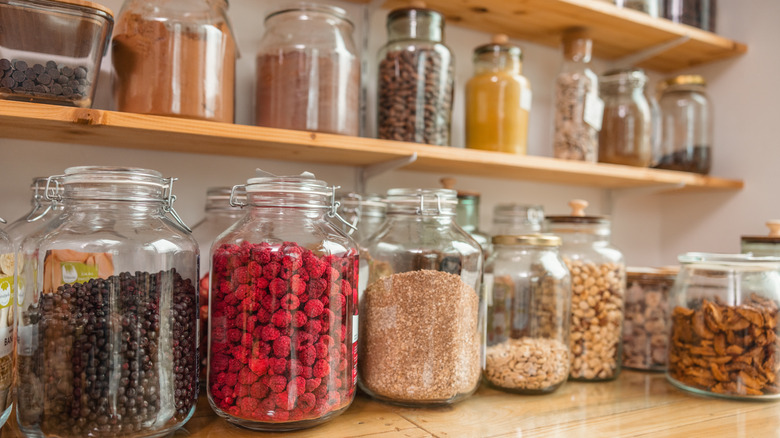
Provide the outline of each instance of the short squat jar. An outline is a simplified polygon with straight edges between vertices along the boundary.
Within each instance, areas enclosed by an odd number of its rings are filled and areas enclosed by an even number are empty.
[[[528,394],[552,393],[568,379],[570,366],[569,343],[569,328],[571,297],[571,285],[569,271],[557,252],[561,242],[560,236],[532,234],[515,236],[494,236],[492,240],[494,251],[486,263],[484,278],[487,302],[487,333],[483,379],[492,386],[507,391]]]
[[[198,396],[197,340],[198,336],[197,289],[198,247],[173,208],[172,181],[155,171],[135,168],[103,167],[73,167],[55,179],[65,188],[62,194],[63,213],[33,247],[25,247],[23,264],[37,268],[35,277],[21,285],[25,298],[20,307],[20,320],[25,322],[25,330],[19,332],[18,349],[20,359],[18,393],[17,420],[23,433],[29,436],[84,437],[142,437],[167,435],[182,426],[193,414]]]
[[[621,346],[625,285],[626,281],[624,260],[621,252],[610,244],[610,220],[601,216],[586,216],[584,210],[589,203],[581,200],[570,201],[572,211],[570,216],[547,216],[544,230],[562,237],[560,253],[571,274],[572,286],[572,299],[570,329],[570,347],[572,360],[569,378],[575,380],[594,381],[616,379],[621,367]]]
[[[360,341],[360,386],[369,395],[383,401],[409,406],[446,405],[463,399],[475,391],[480,380],[482,323],[480,284],[483,260],[480,245],[455,223],[456,191],[447,189],[392,189],[387,193],[388,213],[386,222],[374,236],[367,248],[370,275],[367,289],[361,302]]]
[[[266,174],[235,188],[246,192],[245,215],[217,238],[211,250],[211,300],[209,322],[209,368],[207,381],[209,403],[219,416],[234,424],[254,430],[275,431],[294,430],[318,425],[344,412],[350,406],[355,394],[357,347],[357,314],[358,251],[355,242],[328,220],[336,215],[334,188],[308,174],[297,176],[277,176]]]
[[[778,307],[780,303],[780,258],[743,255],[690,253],[679,256],[680,270],[671,294],[671,331],[667,377],[674,385],[694,393],[738,399],[780,399],[780,358],[780,348],[777,341],[778,331]]]

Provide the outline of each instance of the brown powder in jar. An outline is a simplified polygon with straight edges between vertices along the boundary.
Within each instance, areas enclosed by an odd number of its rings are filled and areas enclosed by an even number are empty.
[[[126,14],[121,16],[117,23],[112,44],[112,58],[117,77],[114,87],[116,106],[119,111],[159,115],[174,116],[234,123],[235,70],[236,46],[231,32],[226,23],[204,24],[191,29],[185,25],[169,27],[165,22],[147,20],[136,14]]]

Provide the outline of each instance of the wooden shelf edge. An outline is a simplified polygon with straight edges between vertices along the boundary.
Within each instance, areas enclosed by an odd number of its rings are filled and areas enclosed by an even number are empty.
[[[30,140],[114,147],[247,157],[351,166],[367,166],[417,154],[418,159],[405,169],[443,173],[455,173],[486,177],[580,186],[589,186],[610,189],[657,186],[666,190],[739,190],[745,184],[740,180],[711,177],[681,172],[641,168],[607,164],[566,161],[545,157],[529,156],[346,136],[202,121],[89,109],[63,107],[22,102],[0,101],[0,137]]]

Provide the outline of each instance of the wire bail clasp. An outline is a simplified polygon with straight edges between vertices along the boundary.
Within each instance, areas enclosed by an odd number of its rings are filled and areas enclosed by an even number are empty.
[[[232,187],[230,196],[229,201],[229,205],[232,207],[236,207],[243,208],[249,204],[237,201],[236,193],[238,189],[243,189],[243,191],[246,191],[246,185],[239,184]]]
[[[174,182],[178,180],[178,178],[168,178],[163,181],[167,184],[164,188],[164,192],[163,197],[165,198],[163,210],[172,216],[178,224],[188,232],[191,233],[192,231],[184,222],[175,210],[173,205],[177,198],[173,193],[173,186]]]
[[[39,210],[42,204],[41,199],[46,199],[46,190],[45,188],[42,194],[37,183],[35,185],[33,198],[34,202],[34,206],[33,208],[25,219],[26,223],[31,223],[36,221],[43,217],[52,209],[53,203],[49,203],[44,210],[36,215],[32,214]],[[47,181],[48,184],[48,178]]]
[[[48,177],[44,193],[44,198],[52,202],[61,202],[63,198],[62,199],[61,191],[60,182],[66,175],[53,175]],[[52,189],[52,183],[54,183],[54,187]]]
[[[336,200],[336,191],[342,187],[340,186],[331,186],[331,204],[327,216],[330,218],[336,217],[338,219],[344,224],[350,228],[349,235],[353,232],[357,230],[357,227],[353,224],[344,219],[343,217],[338,214],[338,207],[340,206],[340,202]]]
[[[420,203],[419,207],[415,213],[422,216],[425,212],[425,194],[420,194]],[[443,214],[442,204],[441,199],[441,195],[438,193],[435,194],[436,200],[436,214],[440,215]]]

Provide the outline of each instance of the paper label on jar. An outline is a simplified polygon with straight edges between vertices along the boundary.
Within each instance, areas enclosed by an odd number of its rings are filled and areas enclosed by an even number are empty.
[[[0,357],[4,357],[12,354],[13,352],[14,340],[12,327],[6,327],[0,328]]]
[[[530,112],[532,104],[532,90],[529,88],[524,88],[521,94],[520,103],[521,109]]]
[[[487,273],[483,275],[483,287],[484,295],[486,298],[487,306],[493,306],[493,289],[494,275]]]
[[[352,365],[353,363],[352,376],[352,380],[353,388],[356,383],[357,379],[357,371],[358,349],[358,328],[359,320],[358,315],[352,315],[352,328],[353,332],[352,337],[352,352],[353,358]]]
[[[14,287],[14,280],[13,276],[0,278],[0,309],[4,309],[10,307],[12,304],[13,293]],[[0,322],[2,322],[2,317],[0,317]]]
[[[602,123],[604,110],[604,102],[595,92],[591,92],[586,94],[583,117],[585,122],[594,128],[595,130],[600,131],[602,127]]]
[[[48,250],[44,262],[44,277],[43,292],[51,293],[64,284],[81,283],[97,278],[107,278],[114,274],[113,258],[110,253],[98,253],[82,252],[71,250]]]
[[[37,347],[37,325],[19,325],[17,331],[17,354],[24,356],[31,356]]]

